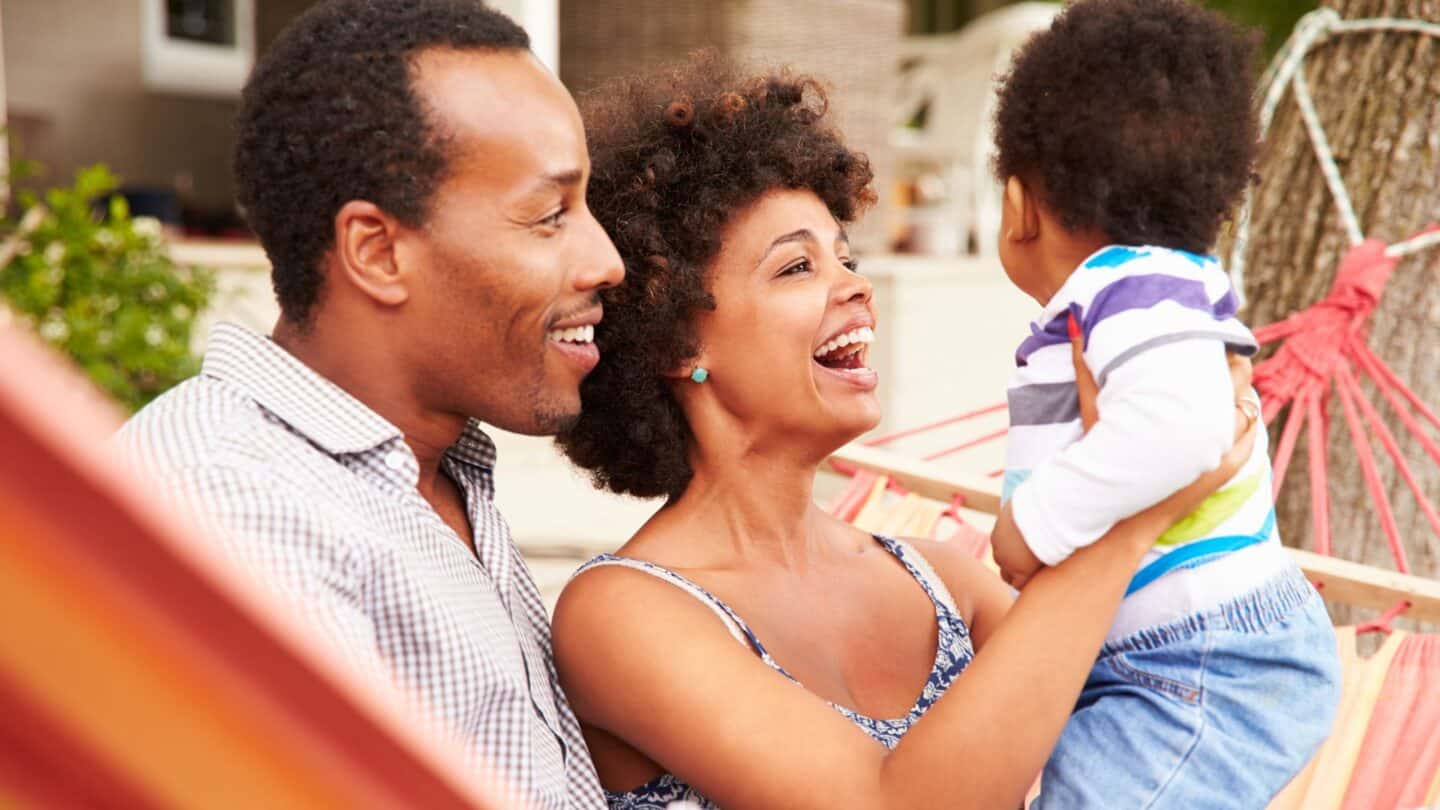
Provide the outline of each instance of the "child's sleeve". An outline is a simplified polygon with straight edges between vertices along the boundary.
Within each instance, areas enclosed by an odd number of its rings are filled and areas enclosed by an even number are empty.
[[[1226,355],[1227,345],[1245,350],[1249,334],[1238,322],[1218,323],[1212,314],[1195,312],[1167,302],[1147,310],[1127,312],[1087,328],[1086,361],[1100,384],[1097,424],[1082,438],[1035,468],[1028,480],[1014,492],[1011,509],[1015,524],[1038,560],[1052,566],[1105,534],[1115,523],[1157,503],[1217,467],[1234,440],[1234,393]]]

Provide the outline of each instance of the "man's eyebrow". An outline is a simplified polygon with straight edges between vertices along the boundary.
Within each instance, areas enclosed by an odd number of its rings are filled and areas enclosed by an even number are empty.
[[[545,175],[538,181],[534,190],[550,187],[566,187],[578,185],[584,177],[583,171],[579,169],[571,169]]]

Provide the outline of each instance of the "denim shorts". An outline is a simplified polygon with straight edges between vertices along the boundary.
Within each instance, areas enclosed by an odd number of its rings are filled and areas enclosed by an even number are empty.
[[[1331,731],[1341,691],[1341,671],[1335,634],[1321,598],[1298,570],[1290,570],[1249,593],[1212,609],[1106,643],[1093,667],[1076,708],[1044,770],[1040,793],[1030,810],[1174,808],[1232,810],[1263,809],[1307,763]]]

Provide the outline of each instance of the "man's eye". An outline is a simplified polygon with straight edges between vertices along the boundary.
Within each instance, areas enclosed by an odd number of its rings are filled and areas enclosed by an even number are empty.
[[[811,267],[809,260],[805,259],[788,266],[779,273],[780,276],[786,276],[801,273],[810,273]]]
[[[558,228],[563,224],[563,219],[568,210],[562,207],[552,214],[539,221],[537,224],[547,227]]]

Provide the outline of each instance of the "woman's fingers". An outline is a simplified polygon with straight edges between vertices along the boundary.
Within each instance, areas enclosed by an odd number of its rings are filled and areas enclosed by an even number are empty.
[[[1083,430],[1087,433],[1098,420],[1097,400],[1098,396],[1098,386],[1094,377],[1084,359],[1084,338],[1079,324],[1072,312],[1069,316],[1068,325],[1069,335],[1072,347],[1072,357],[1076,378],[1076,385]]]
[[[1250,430],[1251,426],[1260,420],[1262,414],[1260,403],[1252,388],[1253,365],[1250,359],[1232,352],[1227,352],[1227,361],[1234,386],[1237,412],[1235,434],[1237,440]]]

